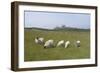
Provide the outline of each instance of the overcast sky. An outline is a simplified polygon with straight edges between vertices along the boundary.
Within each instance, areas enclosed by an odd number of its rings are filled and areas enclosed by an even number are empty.
[[[67,13],[61,12],[45,12],[31,11],[24,11],[25,22],[24,20],[25,24],[24,23],[25,27],[29,28],[32,27],[43,28],[48,29],[52,29],[56,27],[56,26],[60,26],[59,27],[63,25],[66,25],[66,27],[70,27],[81,28],[86,29],[90,28],[90,14],[78,13],[69,13],[65,12]]]

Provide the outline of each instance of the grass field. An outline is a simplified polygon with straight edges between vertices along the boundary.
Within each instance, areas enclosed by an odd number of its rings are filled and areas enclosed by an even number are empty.
[[[88,31],[79,31],[71,30],[73,31],[68,30],[64,31],[50,31],[35,29],[29,29],[25,28],[24,33],[24,50],[25,48],[24,53],[24,61],[35,61],[50,60],[60,60],[67,59],[65,60],[70,59],[79,59],[90,58],[90,32]],[[65,41],[69,40],[71,43],[69,47],[67,48],[60,47],[50,48],[45,49],[44,50],[43,45],[36,44],[34,41],[35,37],[38,37],[36,36],[43,37],[46,39],[44,40],[52,39],[56,42],[55,43],[60,40],[67,40]],[[75,47],[74,41],[75,42],[77,40],[80,40],[81,42],[81,47],[79,48]]]

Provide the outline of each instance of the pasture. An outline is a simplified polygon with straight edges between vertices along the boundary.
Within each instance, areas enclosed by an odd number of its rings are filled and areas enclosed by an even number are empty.
[[[32,29],[25,28],[24,31],[24,61],[37,61],[52,60],[62,60],[67,59],[65,60],[70,59],[81,59],[90,58],[90,31],[86,31],[82,30],[84,31],[70,30],[72,31],[68,30],[54,30],[54,31],[38,29],[34,29],[30,28]],[[44,41],[51,39],[52,39],[56,42],[54,43],[57,44],[57,41],[63,40],[67,40],[65,41],[69,40],[71,44],[70,44],[68,48],[61,47],[49,48],[44,49],[43,45],[36,44],[34,41],[35,37],[38,37],[36,36],[42,37],[46,40]],[[81,47],[77,48],[76,46],[75,48],[75,41],[76,41],[79,40],[81,41]]]

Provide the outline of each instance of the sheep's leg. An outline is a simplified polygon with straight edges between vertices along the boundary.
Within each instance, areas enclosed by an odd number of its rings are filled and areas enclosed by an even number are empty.
[[[80,44],[77,44],[77,47],[80,47]]]

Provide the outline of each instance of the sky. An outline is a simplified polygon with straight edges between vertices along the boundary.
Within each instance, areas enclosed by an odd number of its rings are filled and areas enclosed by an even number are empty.
[[[65,25],[67,27],[80,28],[85,29],[89,29],[90,27],[90,14],[86,13],[88,14],[84,13],[78,13],[64,12],[47,12],[33,11],[24,11],[24,27],[26,28],[30,28],[34,27],[39,28],[50,29],[54,29],[56,27],[62,27],[60,26]]]

